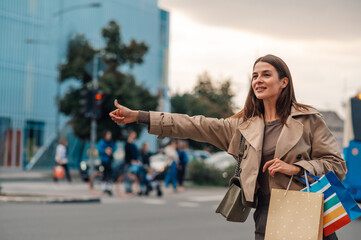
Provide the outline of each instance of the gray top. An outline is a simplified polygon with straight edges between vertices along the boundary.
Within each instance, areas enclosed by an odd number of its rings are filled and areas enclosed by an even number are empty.
[[[274,159],[275,150],[276,144],[282,130],[283,126],[282,122],[278,119],[278,120],[271,121],[269,122],[265,122],[264,136],[263,143],[262,155],[261,164],[258,177],[258,181],[260,185],[260,190],[259,188],[258,193],[261,195],[268,195],[270,194],[269,185],[269,178],[268,169],[267,171],[263,173],[262,171],[263,167],[266,162],[271,160]]]

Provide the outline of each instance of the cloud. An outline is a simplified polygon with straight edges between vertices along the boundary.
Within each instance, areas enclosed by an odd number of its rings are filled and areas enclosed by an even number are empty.
[[[159,6],[169,10],[175,10],[181,13],[197,22],[210,26],[231,28],[241,31],[269,37],[294,40],[306,40],[351,41],[357,41],[361,40],[361,0],[349,0],[345,1],[337,0],[307,0],[301,1],[297,0],[275,0],[271,1],[263,0],[195,0],[159,0]]]

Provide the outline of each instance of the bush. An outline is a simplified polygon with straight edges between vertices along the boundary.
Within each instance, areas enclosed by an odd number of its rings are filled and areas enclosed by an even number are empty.
[[[228,167],[224,170],[222,175],[226,182],[227,186],[228,186],[230,179],[234,176],[235,172],[235,170],[237,165],[236,163]]]
[[[199,161],[197,160],[195,161],[191,161],[188,165],[188,176],[191,181],[195,184],[199,185],[224,186],[228,186],[229,180],[234,174],[235,166],[231,166],[223,170],[218,169],[213,166],[205,164],[203,161]]]

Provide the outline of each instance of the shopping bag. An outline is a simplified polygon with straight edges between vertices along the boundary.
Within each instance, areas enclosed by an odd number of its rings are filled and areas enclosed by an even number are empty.
[[[313,184],[310,185],[310,192],[324,193],[324,208],[323,227],[324,235],[327,236],[346,225],[357,218],[361,216],[361,210],[350,194],[337,177],[334,172],[330,171],[325,175],[320,178],[307,174],[316,180]],[[300,190],[303,191],[307,191],[306,187],[305,189]],[[303,177],[300,179],[304,181]]]
[[[290,191],[288,186],[286,190],[276,189],[272,189],[266,227],[265,240],[278,240],[287,239],[294,240],[301,239],[322,240],[323,214],[323,193],[316,193],[296,191]],[[290,184],[292,179],[291,177]]]
[[[62,179],[64,176],[64,168],[61,166],[58,165],[54,167],[53,174],[55,179]]]

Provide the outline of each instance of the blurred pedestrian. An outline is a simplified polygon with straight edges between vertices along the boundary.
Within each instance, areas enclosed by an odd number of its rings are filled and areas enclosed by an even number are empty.
[[[132,163],[136,164],[139,160],[139,152],[138,148],[135,143],[136,137],[137,139],[137,134],[135,131],[131,131],[128,136],[125,146],[125,161],[126,167],[129,167]]]
[[[150,157],[155,154],[154,153],[149,151],[149,145],[146,141],[144,144],[143,142],[140,152],[140,156],[142,163],[145,168],[149,168],[150,166]]]
[[[68,182],[70,182],[72,181],[71,176],[69,170],[67,154],[67,151],[68,141],[64,138],[60,140],[60,141],[56,148],[55,160],[57,165],[62,166],[65,172],[66,177]],[[59,179],[54,176],[54,181],[57,182],[58,180]]]
[[[157,196],[160,197],[162,196],[162,194],[161,186],[160,181],[162,180],[158,179],[159,175],[155,173],[153,169],[149,167],[147,170],[146,177],[147,184],[147,188],[145,194],[145,195],[149,195],[149,192],[153,191],[151,190],[156,190],[157,192]]]
[[[164,152],[167,158],[165,174],[165,187],[168,188],[170,182],[172,183],[173,189],[175,192],[177,189],[177,172],[179,159],[177,151],[177,144],[176,140],[172,139],[171,139],[167,146],[164,148]]]
[[[187,162],[188,164],[189,159],[188,155],[186,151],[188,147],[187,142],[183,141],[184,140],[179,140],[177,146],[178,155],[179,159],[178,168],[178,178],[179,190],[183,190],[184,189],[183,185],[184,179],[186,172]]]
[[[138,148],[135,142],[137,138],[137,134],[135,131],[131,131],[128,136],[125,146],[125,162],[122,168],[121,172],[126,172],[130,171],[138,177],[140,185],[140,189],[138,193],[138,195],[144,195],[142,194],[146,192],[146,170],[143,168],[142,163],[139,158],[140,158]],[[130,192],[132,191],[130,182],[126,182],[126,192]]]
[[[150,157],[156,153],[154,153],[149,151],[149,144],[146,142],[145,141],[142,145],[140,152],[140,156],[142,164],[143,169],[142,176],[142,185],[144,185],[145,189],[142,190],[142,193],[145,193],[145,195],[149,195],[148,194],[152,188],[151,185],[151,183],[153,180],[154,179],[150,180],[149,176],[151,176],[147,173],[151,172],[150,161]]]
[[[104,170],[103,171],[103,191],[109,195],[111,196],[112,194],[110,181],[111,181],[112,174],[112,170],[113,154],[116,150],[116,146],[113,140],[112,139],[112,135],[111,131],[107,130],[106,129],[103,133],[102,137],[99,141],[97,145],[97,149],[99,154],[99,158],[101,162],[101,164]]]

